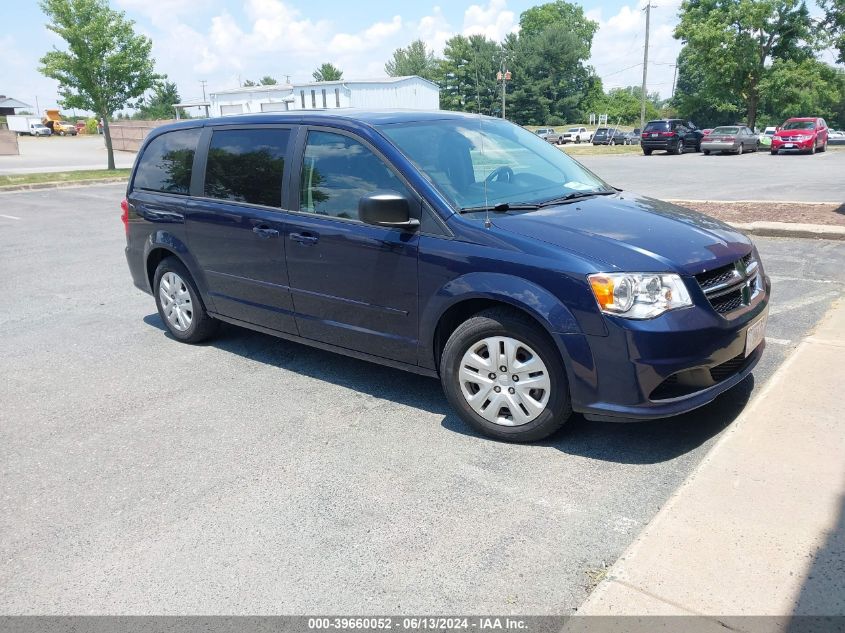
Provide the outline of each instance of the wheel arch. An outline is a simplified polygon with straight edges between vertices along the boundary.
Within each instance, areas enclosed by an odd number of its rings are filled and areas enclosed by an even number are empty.
[[[205,279],[196,261],[190,253],[186,244],[178,237],[168,231],[160,230],[150,235],[145,245],[144,252],[144,269],[150,292],[154,293],[153,283],[156,268],[162,260],[168,257],[175,257],[186,267],[198,289],[204,302],[210,306],[209,298]]]
[[[472,273],[451,281],[442,288],[421,319],[421,340],[427,343],[422,350],[421,364],[437,369],[443,349],[449,337],[458,326],[473,315],[486,309],[496,307],[506,307],[521,313],[534,322],[555,343],[554,333],[580,333],[581,329],[571,311],[556,297],[544,288],[524,279],[500,273]],[[426,328],[423,324],[432,324]]]

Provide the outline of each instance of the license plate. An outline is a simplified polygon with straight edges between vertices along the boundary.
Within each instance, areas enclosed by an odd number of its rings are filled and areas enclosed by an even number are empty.
[[[649,135],[653,138],[655,138],[659,136],[659,135],[655,133]]]
[[[790,148],[794,147],[794,144],[792,143],[788,143],[784,144],[785,149],[786,148]]]
[[[767,315],[763,315],[765,316],[759,320],[748,328],[746,332],[745,357],[749,356],[764,339],[767,319]]]

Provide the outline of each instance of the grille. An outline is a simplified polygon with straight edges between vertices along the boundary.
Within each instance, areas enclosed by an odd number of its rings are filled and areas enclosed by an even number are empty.
[[[721,315],[726,315],[740,308],[749,304],[754,295],[757,286],[758,264],[750,253],[740,259],[732,263],[710,271],[706,271],[696,275],[696,279],[714,310]]]
[[[748,360],[742,353],[725,362],[710,369],[711,378],[716,382],[720,382],[738,373],[746,366]]]

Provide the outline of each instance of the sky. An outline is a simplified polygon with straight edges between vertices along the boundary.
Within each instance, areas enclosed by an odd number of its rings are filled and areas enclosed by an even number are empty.
[[[341,68],[346,79],[385,77],[384,65],[395,49],[420,37],[439,55],[447,39],[456,34],[482,34],[499,41],[509,32],[518,32],[519,13],[543,0],[483,0],[471,1],[393,0],[110,0],[111,7],[123,11],[136,22],[136,30],[151,38],[157,70],[176,82],[183,101],[201,100],[204,80],[207,92],[236,87],[244,80],[270,75],[281,81],[310,81],[313,70],[326,60]],[[38,58],[54,47],[62,48],[63,41],[44,27],[46,19],[35,0],[16,0],[7,4],[0,27],[0,93],[44,109],[58,106],[57,84],[38,73]],[[586,15],[599,23],[589,62],[604,82],[605,89],[641,84],[645,21],[643,9],[647,0],[583,0]],[[669,97],[673,86],[674,65],[681,43],[671,38],[681,0],[657,0],[651,14],[648,79],[648,90]],[[833,64],[833,52],[825,52],[823,59]],[[811,13],[820,13],[814,4]]]

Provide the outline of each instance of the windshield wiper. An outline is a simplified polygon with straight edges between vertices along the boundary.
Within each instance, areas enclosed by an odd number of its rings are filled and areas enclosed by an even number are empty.
[[[494,205],[486,206],[464,207],[459,209],[459,213],[466,213],[490,211],[499,212],[505,212],[513,210],[535,210],[540,208],[540,205],[531,203],[514,203],[502,202]]]
[[[615,190],[591,190],[589,191],[574,191],[559,197],[545,201],[539,204],[538,207],[543,207],[561,204],[580,199],[600,195],[613,195],[618,192]]]

